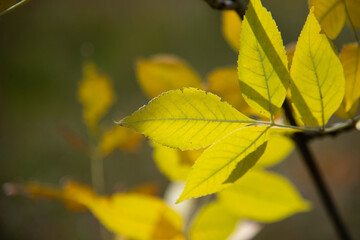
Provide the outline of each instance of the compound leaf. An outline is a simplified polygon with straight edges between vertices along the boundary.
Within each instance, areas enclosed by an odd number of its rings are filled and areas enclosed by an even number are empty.
[[[137,78],[140,85],[142,89],[148,97],[152,98],[164,92],[180,88],[187,87],[201,88],[201,79],[199,75],[183,60],[175,56],[166,54],[156,55],[148,60],[143,59],[139,59],[136,64],[136,68]]]
[[[305,125],[313,127],[319,126],[324,127],[327,122],[332,115],[339,107],[344,96],[345,86],[344,72],[340,61],[331,43],[324,33],[321,32],[320,26],[315,17],[312,9],[311,9],[305,24],[299,38],[293,59],[291,70],[291,75],[293,82],[291,85],[291,90],[293,105]]]
[[[166,146],[178,148],[182,150],[192,150],[205,147],[213,143],[233,131],[254,121],[239,112],[227,103],[222,101],[218,96],[195,88],[186,88],[167,92],[151,100],[148,105],[141,108],[130,116],[126,117],[117,123],[123,126],[132,128],[148,137],[152,140]]]
[[[340,55],[340,59],[344,69],[345,77],[346,84],[345,82],[345,95],[344,99],[345,103],[345,111],[349,111],[352,108],[353,104],[357,102],[360,96],[360,48],[357,43],[353,43],[344,46]]]
[[[279,109],[285,100],[287,88],[290,81],[286,51],[285,50],[280,33],[277,28],[276,24],[271,15],[261,4],[260,0],[251,0],[247,9],[244,20],[242,24],[240,35],[240,42],[238,62],[238,72],[240,83],[240,87],[243,95],[248,104],[264,116],[272,120]]]
[[[259,151],[264,151],[263,147],[266,143],[269,127],[249,126],[237,130],[228,135],[205,150],[195,163],[192,170],[189,175],[184,189],[177,203],[189,198],[198,197],[220,191],[232,183],[226,181],[240,162],[242,166],[240,170],[242,175],[254,165],[260,156],[257,154],[253,154]],[[253,157],[246,158],[252,154]]]
[[[217,202],[212,202],[201,209],[195,218],[190,230],[190,239],[195,240],[212,240],[227,239],[234,230],[238,221],[239,221],[239,217],[235,216],[229,212],[221,205]]]
[[[218,193],[219,203],[223,205],[226,209],[241,218],[247,218],[262,222],[272,222],[280,220],[298,212],[307,211],[309,208],[309,203],[303,200],[299,194],[288,180],[278,175],[264,171],[252,170],[230,187]]]

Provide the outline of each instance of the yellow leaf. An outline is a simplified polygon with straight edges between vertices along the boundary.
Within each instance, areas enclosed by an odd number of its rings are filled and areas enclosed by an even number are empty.
[[[278,175],[262,171],[254,170],[248,172],[246,175],[230,187],[218,193],[219,203],[235,215],[242,218],[247,218],[262,222],[272,222],[281,220],[296,213],[306,211],[310,208],[309,203],[302,199],[299,194],[288,180]]]
[[[346,18],[346,14],[345,9],[344,0],[309,0],[309,6],[315,8],[314,12],[316,17],[319,21],[324,30],[329,38],[335,39],[341,31],[344,25]]]
[[[289,137],[282,135],[274,134],[270,134],[270,136],[268,140],[266,149],[264,153],[259,159],[255,167],[269,167],[277,164],[286,158],[286,156],[290,154],[294,147],[294,143],[293,142]]]
[[[239,218],[235,216],[229,212],[222,206],[217,202],[212,202],[201,209],[199,213],[195,216],[195,220],[192,224],[190,231],[190,240],[218,240],[227,239],[234,230]]]
[[[108,131],[103,134],[101,139],[100,146],[101,149],[105,157],[117,148],[119,148],[125,151],[132,152],[134,152],[139,146],[140,145],[143,138],[142,135],[130,129],[125,128],[120,126],[115,126],[115,127]]]
[[[153,153],[153,157],[160,171],[171,180],[176,181],[182,180],[185,181],[190,171],[192,166],[196,160],[201,154],[203,150],[182,151],[177,149],[171,148],[153,142],[150,144],[154,147]]]
[[[345,0],[347,10],[349,14],[350,19],[351,17],[351,22],[353,23],[355,27],[359,29],[360,27],[360,1],[358,0]]]
[[[180,202],[189,198],[198,197],[216,192],[222,190],[230,185],[228,178],[231,177],[232,172],[236,167],[238,170],[236,178],[240,177],[255,164],[260,156],[259,154],[255,155],[252,154],[258,151],[263,151],[266,146],[267,134],[269,127],[250,126],[239,129],[233,132],[214,144],[206,150],[195,163],[186,182],[185,188],[177,202]],[[251,155],[254,157],[246,158]]]
[[[253,114],[254,110],[250,108],[243,98],[240,90],[238,76],[236,67],[228,67],[226,68],[222,68],[212,71],[208,77],[208,81],[209,91],[217,94],[222,97],[223,100],[229,103],[241,112],[246,115]]]
[[[335,114],[340,117],[344,119],[353,119],[356,115],[359,105],[359,101],[357,101],[353,104],[351,109],[348,111],[345,110],[345,102],[343,101],[340,106],[338,110],[337,110]]]
[[[269,119],[273,120],[276,113],[281,107],[285,99],[288,85],[290,81],[287,58],[280,33],[277,28],[276,24],[271,15],[261,4],[260,0],[250,0],[241,29],[240,36],[240,44],[238,62],[238,71],[240,83],[240,87],[244,98],[250,106]]]
[[[54,198],[62,200],[68,206],[75,206],[89,209],[99,220],[107,228],[117,234],[125,236],[127,238],[138,240],[157,240],[161,239],[178,240],[183,240],[185,239],[182,233],[182,219],[176,212],[169,207],[159,198],[143,194],[133,193],[115,194],[109,197],[100,197],[89,187],[73,181],[66,181],[61,190],[54,187],[41,184],[32,183],[27,185],[11,184],[4,185],[9,194],[24,193],[31,196],[46,198]]]
[[[239,50],[239,41],[241,25],[241,20],[237,13],[233,10],[224,10],[226,11],[222,11],[222,30],[224,37],[232,48],[237,51]]]
[[[83,80],[80,82],[78,92],[79,101],[83,106],[83,115],[85,123],[89,129],[93,132],[97,129],[98,123],[102,116],[107,112],[109,108],[113,103],[115,99],[112,85],[108,77],[101,74],[97,71],[96,66],[92,63],[86,63],[83,68]]]
[[[167,92],[151,100],[148,105],[141,108],[131,115],[118,122],[120,125],[134,129],[148,137],[152,140],[166,146],[178,148],[182,150],[190,150],[199,149],[207,146],[222,138],[229,133],[243,126],[253,122],[253,120],[240,113],[226,102],[222,102],[219,97],[211,93],[207,93],[201,90],[193,88],[185,88],[181,90],[175,90]]]
[[[340,59],[344,70],[345,76],[345,95],[344,99],[345,103],[345,111],[349,111],[352,107],[354,103],[357,103],[360,96],[360,46],[356,43],[350,43],[352,44],[345,45],[342,50],[340,54]]]
[[[148,97],[152,98],[162,93],[167,91],[185,87],[190,87],[201,88],[201,79],[197,73],[183,60],[175,56],[171,55],[163,55],[158,55],[154,56],[148,60],[141,59],[137,61],[136,66],[137,79],[142,89]]]
[[[293,82],[291,85],[291,92],[293,104],[295,110],[301,118],[305,125],[313,127],[319,126],[324,127],[332,115],[339,107],[344,96],[345,86],[344,72],[340,61],[336,53],[326,35],[321,32],[320,26],[315,17],[312,9],[309,14],[298,41],[291,69],[291,75]]]

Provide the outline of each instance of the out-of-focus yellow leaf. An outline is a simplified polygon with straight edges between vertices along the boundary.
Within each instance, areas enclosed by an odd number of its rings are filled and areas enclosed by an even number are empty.
[[[344,25],[346,18],[346,14],[345,9],[344,0],[309,0],[309,7],[315,7],[315,15],[318,20],[329,38],[335,39],[341,31]]]
[[[218,240],[227,239],[234,230],[237,223],[240,217],[235,216],[229,212],[221,205],[217,202],[212,202],[201,209],[199,213],[197,214],[193,223],[190,230],[190,240]]]
[[[345,95],[344,99],[345,103],[345,111],[349,111],[352,107],[354,103],[357,103],[360,97],[360,46],[356,43],[350,43],[352,44],[345,45],[342,50],[340,54],[340,59],[344,70],[345,76]]]
[[[175,211],[170,208],[159,198],[143,194],[135,193],[131,193],[115,194],[109,197],[101,197],[95,194],[91,188],[73,181],[67,181],[64,185],[62,190],[57,190],[56,188],[43,186],[38,184],[26,185],[21,187],[27,191],[20,191],[20,193],[30,193],[36,196],[57,198],[67,203],[76,204],[88,208],[99,220],[107,228],[117,234],[125,236],[127,238],[139,240],[157,240],[161,239],[178,240],[185,240],[182,231],[182,219]],[[9,192],[14,192],[14,185],[8,185]]]
[[[241,112],[247,115],[253,114],[256,112],[246,103],[241,94],[238,77],[237,68],[235,67],[229,67],[217,69],[210,73],[208,77],[208,85],[209,91],[213,92],[217,94],[222,97],[222,99],[229,103]]]
[[[177,149],[171,148],[152,142],[153,149],[153,157],[160,171],[171,180],[176,181],[182,180],[185,181],[196,159],[200,156],[203,151],[201,148],[200,150],[182,151]]]
[[[256,164],[255,167],[269,167],[279,163],[280,162],[285,159],[288,154],[292,151],[294,147],[294,143],[293,142],[289,137],[282,135],[274,134],[270,134],[265,152],[264,153],[260,158]]]
[[[131,115],[119,121],[117,124],[134,129],[148,137],[152,140],[166,146],[178,148],[182,150],[193,150],[202,148],[208,146],[233,131],[254,121],[244,115],[212,93],[208,93],[198,89],[192,88],[185,88],[181,90],[173,90],[165,93],[151,100],[148,105],[141,108]]]
[[[164,54],[162,55],[156,55],[149,59],[150,60],[141,59],[137,61],[136,66],[137,79],[142,89],[148,97],[152,98],[157,96],[162,93],[167,91],[185,87],[190,87],[201,88],[201,79],[197,73],[183,60],[175,56],[171,55]]]
[[[101,139],[100,146],[101,149],[104,155],[105,156],[106,156],[116,149],[118,148],[122,150],[130,152],[134,152],[140,145],[143,138],[144,137],[140,134],[130,129],[119,126],[115,126],[115,127],[108,131],[103,134]]]
[[[113,91],[113,87],[111,83],[109,78],[99,73],[96,67],[93,63],[85,63],[83,69],[83,78],[79,85],[78,93],[78,97],[80,102],[83,106],[83,115],[85,123],[92,132],[96,131],[98,123],[102,116],[108,111],[109,107],[114,103],[115,97]]]
[[[359,101],[357,101],[353,104],[352,108],[348,111],[345,110],[345,102],[343,101],[340,106],[338,110],[337,110],[335,114],[340,117],[344,119],[353,119],[356,115],[359,105]]]
[[[224,37],[232,48],[238,52],[239,48],[239,43],[241,24],[241,20],[237,13],[233,10],[225,10],[227,11],[222,11],[222,30]]]
[[[295,110],[301,118],[305,125],[313,127],[324,127],[328,120],[339,107],[344,96],[345,88],[345,79],[342,65],[334,49],[326,35],[321,32],[320,26],[315,17],[312,9],[311,9],[306,22],[300,35],[295,52],[291,69],[292,82],[291,87],[291,92],[293,104]]]
[[[309,203],[302,199],[300,195],[288,180],[276,174],[255,170],[249,172],[230,187],[218,193],[219,203],[223,205],[226,209],[235,215],[242,218],[247,218],[262,222],[272,222],[281,220],[296,213],[306,211],[310,208]]]
[[[273,120],[277,111],[281,108],[286,96],[286,92],[290,81],[290,76],[288,70],[288,65],[286,53],[281,36],[276,24],[271,15],[261,4],[260,0],[251,0],[249,4],[241,27],[238,63],[238,73],[242,94],[247,103],[258,112],[269,119]]]
[[[236,172],[236,178],[238,178],[245,174],[257,161],[261,154],[252,154],[258,151],[263,152],[266,146],[268,127],[263,127],[252,126],[239,129],[228,135],[217,142],[204,151],[204,152],[195,163],[187,179],[185,187],[177,203],[190,198],[198,197],[219,191],[227,187],[231,184],[232,172],[235,168],[239,171]]]
[[[159,192],[159,186],[157,184],[153,183],[146,183],[139,185],[129,190],[128,192],[133,193],[143,194],[145,195],[156,196]]]
[[[349,14],[350,19],[351,17],[351,22],[353,23],[356,28],[360,29],[360,1],[358,0],[345,0],[347,9]]]

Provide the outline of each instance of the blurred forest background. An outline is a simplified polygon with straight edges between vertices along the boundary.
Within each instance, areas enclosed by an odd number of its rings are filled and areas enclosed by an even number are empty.
[[[87,138],[86,128],[82,121],[82,109],[77,98],[77,88],[82,76],[82,63],[87,60],[93,60],[101,70],[111,78],[117,95],[117,100],[110,113],[102,121],[102,127],[112,126],[114,120],[131,113],[148,101],[137,84],[134,69],[134,61],[139,57],[147,57],[159,53],[169,53],[184,58],[205,78],[210,71],[218,67],[236,65],[237,55],[226,43],[221,33],[220,13],[211,9],[201,0],[109,0],[105,1],[93,0],[32,0],[0,18],[0,183],[38,181],[57,185],[62,178],[67,177],[91,185],[89,158],[85,155],[73,149],[63,137],[61,131],[65,128],[74,130],[83,139]],[[73,213],[66,210],[60,202],[34,201],[22,196],[8,197],[1,190],[0,197],[0,239],[99,239],[99,228],[96,219],[89,213]],[[343,135],[314,142],[312,146],[341,212],[353,236],[360,240],[360,161],[360,132],[350,132]],[[287,160],[275,168],[293,181],[305,198],[313,202],[314,211],[293,216],[280,222],[266,226],[254,239],[335,239],[335,234],[323,209],[307,172],[295,151]],[[106,193],[110,194],[119,188],[128,188],[144,182],[156,182],[162,191],[166,188],[167,181],[156,168],[151,157],[151,150],[145,142],[137,153],[114,152],[105,162]],[[308,13],[307,0],[262,0],[263,4],[271,11],[282,34],[285,44],[296,41]],[[354,41],[350,29],[346,27],[335,42],[336,46]]]

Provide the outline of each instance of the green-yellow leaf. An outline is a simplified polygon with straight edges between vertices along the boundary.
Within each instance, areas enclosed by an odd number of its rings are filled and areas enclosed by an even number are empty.
[[[344,46],[340,55],[340,59],[344,70],[345,76],[345,95],[344,99],[345,103],[345,111],[349,111],[352,108],[353,104],[357,102],[360,97],[360,48],[357,43],[353,43]]]
[[[190,231],[190,240],[218,240],[227,239],[234,230],[236,225],[239,220],[239,217],[235,216],[229,212],[221,205],[217,202],[212,202],[201,209],[199,213],[195,216],[195,220],[192,224]]]
[[[346,18],[346,14],[345,9],[344,0],[309,0],[309,8],[314,7],[315,9],[314,13],[329,38],[335,39],[341,31],[344,25]]]
[[[292,140],[288,137],[283,135],[275,134],[270,134],[265,152],[264,153],[260,158],[255,166],[256,167],[269,167],[277,164],[286,158],[287,155],[293,150],[294,146],[294,144]]]
[[[83,80],[79,83],[78,96],[80,102],[83,106],[83,115],[85,123],[92,132],[96,131],[98,123],[102,116],[107,112],[109,108],[114,102],[115,98],[112,85],[109,78],[99,73],[96,67],[93,63],[86,63],[83,68]]]
[[[332,115],[339,107],[344,96],[345,86],[344,72],[340,61],[331,43],[324,33],[321,32],[320,26],[315,17],[312,9],[311,9],[305,24],[299,38],[293,59],[291,70],[291,75],[293,82],[291,85],[291,92],[293,104],[295,110],[301,118],[304,124],[308,126],[315,127],[319,126],[323,128]]]
[[[229,103],[241,112],[247,115],[254,114],[254,110],[247,104],[243,98],[240,90],[238,76],[236,67],[229,67],[225,68],[220,68],[215,70],[209,74],[208,79],[208,87],[209,91],[217,94],[222,97],[222,99]]]
[[[237,129],[254,121],[239,112],[227,103],[222,101],[218,96],[195,88],[185,88],[167,92],[151,100],[148,105],[141,108],[131,115],[118,122],[122,126],[132,128],[148,137],[152,140],[166,146],[178,148],[182,150],[191,150],[203,148],[211,144]]]
[[[196,159],[200,156],[203,151],[201,148],[200,150],[182,151],[177,149],[171,148],[152,142],[151,144],[153,147],[153,157],[157,166],[161,172],[171,180],[176,181],[180,180],[185,181]]]
[[[285,50],[280,33],[277,28],[276,24],[271,15],[261,4],[260,0],[250,0],[241,29],[240,36],[240,42],[238,64],[238,71],[241,91],[247,103],[261,114],[270,119],[273,120],[276,113],[282,105],[285,98],[288,85],[290,81],[286,51]]]
[[[249,172],[230,187],[218,193],[219,203],[234,214],[242,218],[247,218],[262,222],[271,222],[278,221],[296,213],[309,210],[309,203],[302,199],[300,195],[289,181],[281,176],[263,171],[254,170]]]
[[[167,91],[185,87],[201,88],[201,79],[197,73],[183,60],[177,57],[172,55],[163,54],[161,55],[156,55],[149,59],[150,60],[141,59],[137,61],[136,66],[137,79],[142,89],[148,97],[152,98],[162,93]]]
[[[267,134],[269,127],[250,126],[239,129],[233,132],[214,144],[204,151],[204,152],[194,164],[193,169],[190,173],[183,191],[177,203],[189,198],[199,197],[205,195],[217,192],[227,187],[231,184],[226,181],[232,173],[232,171],[236,168],[240,171],[242,175],[254,165],[260,156],[257,154],[252,154],[258,151],[263,151],[267,140]],[[251,155],[254,157],[248,158],[246,157]],[[241,167],[238,167],[240,163]]]
[[[224,37],[232,48],[237,51],[239,50],[239,40],[241,25],[241,20],[237,13],[233,10],[224,10],[226,11],[222,11],[222,30]]]

